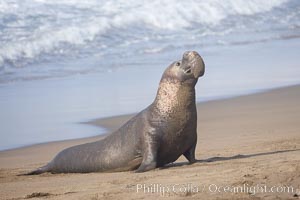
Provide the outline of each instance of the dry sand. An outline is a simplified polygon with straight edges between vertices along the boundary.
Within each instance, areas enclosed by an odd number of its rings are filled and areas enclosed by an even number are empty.
[[[182,157],[176,162],[167,167],[144,173],[136,174],[132,172],[112,173],[66,174],[44,174],[36,176],[16,176],[20,173],[23,173],[45,164],[61,150],[72,145],[89,142],[101,138],[99,137],[68,141],[46,143],[29,147],[0,152],[0,199],[85,199],[89,200],[108,199],[179,199],[183,197],[191,199],[298,199],[300,195],[300,85],[278,89],[263,93],[198,104],[198,141],[196,156],[200,161],[192,165],[187,165],[186,160]],[[91,123],[103,126],[111,130],[116,129],[131,116],[127,115],[108,119],[96,120]],[[267,188],[268,192],[257,191],[258,183],[263,189]]]

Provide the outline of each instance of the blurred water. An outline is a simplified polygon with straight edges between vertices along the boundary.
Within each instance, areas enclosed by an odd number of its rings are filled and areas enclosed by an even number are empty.
[[[174,0],[132,1],[112,0],[108,1],[100,0],[81,1],[77,0],[0,0],[0,83],[65,76],[98,72],[106,73],[116,66],[124,67],[133,62],[139,60],[147,64],[147,55],[160,53],[160,61],[168,61],[170,52],[180,53],[178,49],[208,48],[212,46],[225,46],[250,43],[278,39],[296,37],[300,37],[300,2],[296,0],[271,0],[267,1],[253,0],[246,1],[242,0],[192,0],[180,1]]]

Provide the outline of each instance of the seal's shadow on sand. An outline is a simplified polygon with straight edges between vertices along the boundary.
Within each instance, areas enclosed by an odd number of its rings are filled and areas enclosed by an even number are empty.
[[[250,154],[245,154],[247,155],[240,154],[232,156],[226,157],[213,157],[206,159],[201,160],[197,160],[196,163],[207,163],[221,161],[225,161],[239,159],[243,159],[260,156],[270,155],[284,153],[291,152],[300,151],[300,149],[294,149],[290,150],[281,150],[277,151],[260,153]],[[161,169],[163,169],[175,167],[187,165],[189,165],[189,163],[187,162],[181,162],[177,163],[173,163],[160,168]]]

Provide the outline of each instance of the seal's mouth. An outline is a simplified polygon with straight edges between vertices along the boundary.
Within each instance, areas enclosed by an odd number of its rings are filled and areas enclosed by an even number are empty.
[[[183,54],[182,63],[183,70],[185,74],[193,74],[194,78],[199,78],[199,77],[204,75],[205,67],[204,63],[201,57],[197,52],[193,51],[188,51]]]
[[[191,74],[192,71],[190,66],[189,68],[185,69],[184,72],[186,74]]]

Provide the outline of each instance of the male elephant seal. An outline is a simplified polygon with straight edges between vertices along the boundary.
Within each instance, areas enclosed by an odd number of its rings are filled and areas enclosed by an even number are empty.
[[[71,147],[62,151],[47,165],[27,174],[29,175],[40,174],[45,172],[58,173],[76,173],[99,172],[111,172],[133,170],[137,172],[144,172],[164,165],[175,161],[183,154],[187,159],[191,163],[195,162],[195,151],[197,140],[197,114],[195,100],[195,86],[199,77],[203,75],[205,70],[204,62],[198,53],[194,51],[184,52],[182,60],[174,62],[166,69],[161,79],[156,97],[154,101],[151,105],[124,124],[120,129],[101,140],[94,142]]]

